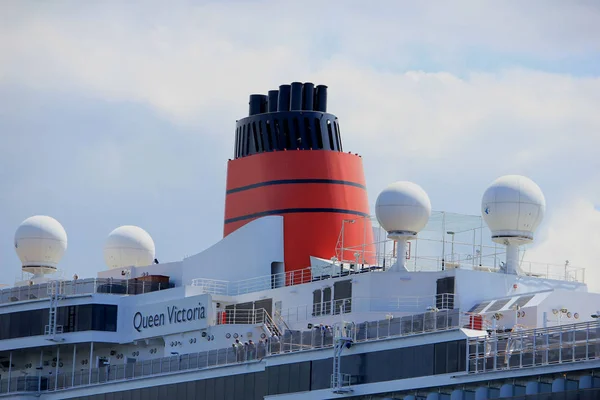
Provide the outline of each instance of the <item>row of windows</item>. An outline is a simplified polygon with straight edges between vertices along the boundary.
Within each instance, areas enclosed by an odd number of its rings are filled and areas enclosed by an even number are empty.
[[[329,359],[301,362],[268,367],[265,372],[260,372],[207,379],[199,381],[145,388],[109,394],[77,398],[77,400],[156,400],[170,398],[181,400],[195,399],[214,400],[257,400],[272,395],[324,389],[329,388],[333,360]],[[450,373],[465,369],[465,360],[466,342],[462,340],[450,342],[395,349],[363,354],[344,356],[341,364],[342,372],[353,375],[353,384],[371,383],[399,379],[403,379],[436,374]]]
[[[85,305],[69,306],[59,307],[56,314],[57,322],[57,326],[62,326],[64,332],[97,331],[107,331],[116,332],[117,328],[117,305],[89,304]],[[0,314],[0,340],[42,335],[49,320],[49,308],[33,310],[4,314]]]
[[[72,400],[162,400],[166,399],[189,400],[263,400],[267,393],[268,387],[265,372],[258,372],[207,379],[198,381],[186,382],[155,387],[149,387],[112,393],[73,398]]]
[[[231,376],[167,385],[130,390],[120,392],[73,398],[70,400],[160,400],[164,399],[191,400],[201,399],[206,400],[218,400],[222,399],[233,400],[263,400],[267,387],[264,372]],[[507,398],[505,400],[563,400],[567,399],[596,400],[600,398],[600,387],[590,389],[582,389],[563,392],[533,394],[529,395],[523,395]],[[417,400],[426,400],[426,394],[418,395]],[[441,399],[450,399],[450,394],[441,394]],[[364,399],[360,397],[348,397],[348,399]]]
[[[243,123],[236,128],[235,151],[235,158],[243,157],[248,155],[276,150],[319,149],[342,151],[341,137],[337,119],[322,119],[318,117],[282,117],[270,119],[262,115],[258,117],[252,117],[253,122]]]

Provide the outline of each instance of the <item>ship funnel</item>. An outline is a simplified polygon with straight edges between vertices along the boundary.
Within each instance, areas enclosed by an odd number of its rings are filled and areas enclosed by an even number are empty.
[[[249,115],[236,121],[234,155],[228,164],[224,225],[224,237],[255,220],[271,216],[279,216],[284,220],[273,224],[273,231],[268,240],[282,241],[284,254],[276,261],[283,263],[285,272],[299,271],[285,276],[285,286],[311,279],[311,272],[307,269],[313,257],[329,260],[335,258],[340,261],[374,265],[376,258],[362,160],[358,155],[343,151],[338,118],[327,111],[327,85],[316,86],[310,82],[293,81],[274,89],[250,96]],[[339,249],[338,242],[341,233],[344,246]],[[270,269],[273,275],[282,272],[277,268]],[[262,225],[253,223],[248,232]],[[344,224],[349,220],[356,220],[356,224]],[[407,228],[391,224],[394,229]],[[356,249],[361,249],[358,257]],[[272,222],[265,221],[266,226]]]
[[[251,94],[249,98],[249,109],[248,116],[237,121],[236,132],[236,141],[234,151],[234,158],[242,158],[251,155],[274,151],[291,150],[329,150],[339,152],[343,151],[338,118],[327,111],[327,86],[323,85],[316,86],[310,82],[303,83],[295,80],[292,84],[281,84],[278,90],[269,90],[267,94]]]

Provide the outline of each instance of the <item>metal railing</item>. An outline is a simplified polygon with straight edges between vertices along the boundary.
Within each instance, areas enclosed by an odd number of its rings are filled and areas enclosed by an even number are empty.
[[[171,283],[148,282],[131,279],[91,278],[66,281],[61,281],[61,295],[67,296],[91,294],[97,293],[123,295],[133,295],[147,293],[171,288],[175,285]],[[41,299],[49,299],[50,295],[48,291],[48,287],[52,282],[37,284],[0,290],[0,304],[22,301],[29,301]]]
[[[234,324],[264,324],[270,318],[266,310],[261,308],[262,309],[248,309],[250,310],[240,309],[222,310],[217,312],[217,325]]]
[[[237,281],[229,281],[198,278],[192,280],[192,286],[200,287],[205,293],[232,296],[268,290],[294,284],[301,284],[333,278],[347,276],[369,272],[375,272],[384,270],[381,267],[357,265],[338,265],[327,268],[313,268],[309,267],[298,270],[285,272]]]
[[[26,375],[7,379],[0,380],[0,395],[8,393],[23,392],[52,391],[103,383],[123,381],[186,371],[211,368],[228,365],[258,361],[265,357],[281,354],[334,347],[333,327],[317,325],[312,329],[304,331],[286,331],[281,337],[273,336],[252,345],[235,346],[232,342],[232,347],[189,354],[185,354],[117,365],[103,366],[99,368],[84,369],[47,376]],[[367,322],[354,325],[355,329],[353,336],[357,343],[458,329],[465,324],[464,315],[457,310],[447,310]]]
[[[600,358],[600,321],[578,323],[542,328],[519,330],[468,339],[468,372],[477,373],[567,363]]]

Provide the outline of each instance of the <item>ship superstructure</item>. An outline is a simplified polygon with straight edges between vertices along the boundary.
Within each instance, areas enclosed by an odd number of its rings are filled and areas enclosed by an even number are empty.
[[[600,382],[596,376],[600,358],[599,294],[588,292],[583,270],[568,265],[531,264],[523,257],[547,209],[542,190],[528,178],[514,175],[498,178],[483,193],[481,217],[433,211],[428,194],[414,182],[391,183],[377,198],[375,217],[370,216],[361,156],[342,152],[339,120],[327,111],[327,87],[295,82],[263,95],[250,95],[249,115],[236,123],[234,159],[229,161],[223,239],[198,254],[176,262],[158,263],[152,236],[137,226],[121,226],[110,233],[103,249],[107,269],[94,278],[57,279],[55,272],[67,247],[67,234],[59,222],[47,216],[28,217],[18,229],[14,241],[26,278],[0,292],[0,398],[85,399],[332,399],[422,399],[479,400],[491,398],[600,398]]]

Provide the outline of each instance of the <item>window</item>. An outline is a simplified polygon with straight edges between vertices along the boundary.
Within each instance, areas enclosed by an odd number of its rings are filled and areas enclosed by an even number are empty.
[[[319,289],[318,289],[313,292],[313,316],[320,316],[321,314],[322,293],[323,292]]]
[[[87,331],[91,330],[116,332],[117,328],[117,305],[90,304],[83,305],[58,307],[56,317],[57,325],[62,326],[65,333]],[[49,320],[49,308],[32,310],[0,315],[0,340],[24,337],[43,335]]]
[[[454,309],[454,301],[455,279],[454,277],[445,277],[437,280],[437,285],[436,308],[441,309]]]
[[[335,282],[333,291],[334,301],[334,313],[337,314],[351,312],[352,285],[351,280],[345,280],[343,281]]]

